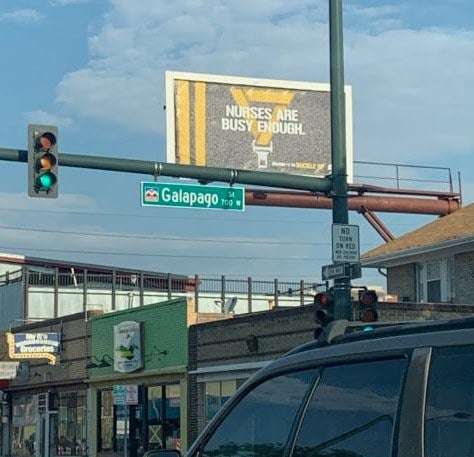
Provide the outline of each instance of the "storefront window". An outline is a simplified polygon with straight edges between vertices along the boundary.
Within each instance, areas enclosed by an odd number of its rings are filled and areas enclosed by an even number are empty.
[[[12,406],[12,450],[15,455],[24,456],[31,456],[35,454],[36,438],[36,400],[34,396],[25,396],[18,398],[14,398]]]
[[[160,449],[164,448],[171,449],[180,449],[180,413],[181,409],[180,386],[177,384],[162,386],[150,386],[148,389],[148,437],[149,441],[148,446],[149,449]]]
[[[60,393],[59,398],[58,425],[58,455],[81,455],[86,454],[86,394],[84,390],[79,392],[70,392]]]
[[[104,451],[113,449],[113,425],[114,419],[113,396],[113,392],[110,390],[105,390],[100,392],[100,449]]]
[[[233,394],[237,388],[237,380],[228,380],[224,381],[220,381],[206,382],[206,422],[209,422],[212,418],[222,406]]]

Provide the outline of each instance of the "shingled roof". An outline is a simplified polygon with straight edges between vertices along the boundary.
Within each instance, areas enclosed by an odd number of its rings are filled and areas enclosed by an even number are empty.
[[[363,254],[361,259],[363,264],[371,265],[374,261],[391,258],[400,258],[414,254],[416,252],[422,252],[426,250],[442,249],[454,245],[474,242],[474,203],[467,206],[451,214],[438,219]]]

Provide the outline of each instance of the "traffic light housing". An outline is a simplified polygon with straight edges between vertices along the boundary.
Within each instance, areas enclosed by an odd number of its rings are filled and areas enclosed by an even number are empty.
[[[28,193],[30,197],[51,198],[58,198],[58,128],[54,126],[40,125],[28,125]]]
[[[378,319],[378,313],[377,308],[378,298],[377,293],[373,290],[368,290],[364,289],[359,291],[359,317],[362,322],[376,322]]]
[[[332,321],[334,320],[334,295],[332,291],[317,293],[314,298],[314,303],[316,307],[315,316],[316,322],[324,327]]]

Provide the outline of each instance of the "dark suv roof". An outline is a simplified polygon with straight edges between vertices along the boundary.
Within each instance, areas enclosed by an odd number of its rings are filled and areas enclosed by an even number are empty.
[[[287,356],[324,346],[358,341],[378,339],[384,339],[397,336],[410,335],[418,335],[436,332],[443,332],[453,330],[470,329],[474,329],[474,317],[456,319],[418,322],[398,323],[380,323],[372,324],[356,323],[345,320],[332,321],[319,335],[315,340],[304,344],[288,352],[285,356]]]
[[[458,319],[395,324],[379,323],[368,325],[342,320],[334,321],[326,327],[316,340],[306,343],[291,350],[281,358],[266,366],[257,374],[258,378],[263,378],[281,369],[285,370],[297,365],[304,365],[334,360],[358,360],[375,357],[379,357],[383,353],[401,354],[411,352],[414,348],[461,344],[474,344],[474,317]]]

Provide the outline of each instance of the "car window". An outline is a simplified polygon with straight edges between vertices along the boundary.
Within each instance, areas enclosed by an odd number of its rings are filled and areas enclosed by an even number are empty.
[[[310,387],[314,382],[317,371],[313,369],[290,373],[275,377],[264,382],[248,393],[234,408],[218,427],[201,452],[208,457],[278,457],[282,455],[284,448],[296,419],[297,414]]]
[[[474,345],[468,345],[434,349],[432,356],[429,377],[425,418],[425,445],[427,457],[474,457]]]
[[[387,457],[391,455],[397,411],[406,367],[406,359],[385,360],[328,367],[323,372],[302,422],[293,453],[293,457],[349,456],[354,457]]]

